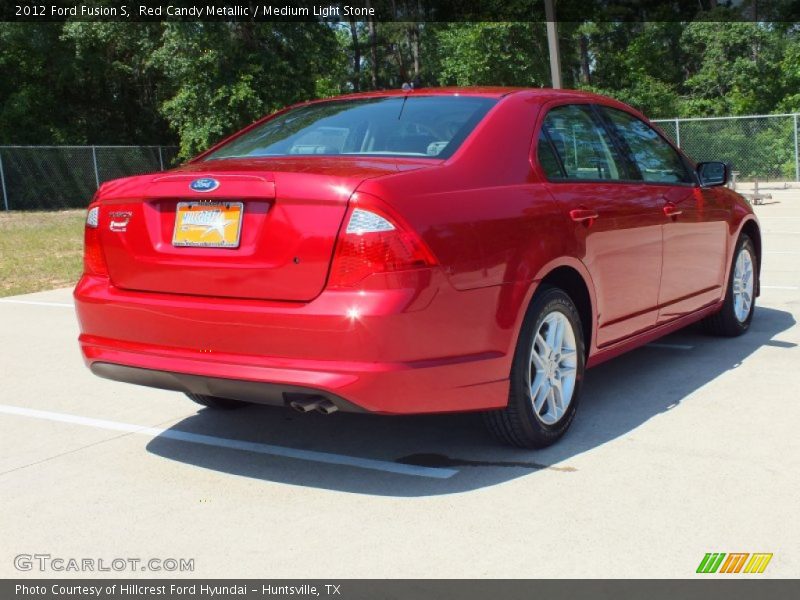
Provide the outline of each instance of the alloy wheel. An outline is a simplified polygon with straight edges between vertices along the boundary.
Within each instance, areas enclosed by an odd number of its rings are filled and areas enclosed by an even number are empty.
[[[734,313],[739,322],[744,323],[748,318],[752,306],[754,282],[753,273],[753,260],[749,250],[745,245],[740,250],[736,260],[733,279]]]
[[[528,380],[533,411],[537,418],[547,425],[554,425],[565,415],[573,396],[577,373],[577,358],[575,333],[567,316],[559,311],[551,311],[541,322],[535,336],[531,351],[529,375]]]

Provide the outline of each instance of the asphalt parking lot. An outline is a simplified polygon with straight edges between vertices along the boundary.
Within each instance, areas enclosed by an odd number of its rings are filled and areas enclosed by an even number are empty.
[[[800,570],[800,434],[800,190],[766,190],[774,200],[756,208],[764,231],[763,289],[750,333],[738,339],[711,339],[691,327],[588,372],[580,411],[569,435],[551,449],[535,452],[505,448],[489,437],[476,415],[392,418],[357,415],[300,415],[286,410],[255,406],[225,413],[203,410],[182,395],[100,380],[83,367],[76,341],[77,327],[68,288],[0,300],[0,576],[137,576],[376,578],[437,577],[691,577],[706,552],[769,552],[775,555],[762,577],[796,577]],[[37,553],[66,558],[194,558],[194,573],[133,572],[18,572],[14,556]]]

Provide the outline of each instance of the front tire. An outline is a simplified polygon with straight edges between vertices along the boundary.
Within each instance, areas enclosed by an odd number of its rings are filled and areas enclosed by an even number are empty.
[[[243,407],[248,405],[247,402],[211,396],[189,393],[185,393],[186,396],[195,402],[203,406],[213,409],[230,410]]]
[[[511,445],[524,448],[544,448],[556,442],[568,429],[576,413],[585,366],[585,352],[582,323],[574,303],[565,292],[557,288],[546,286],[538,291],[525,317],[515,353],[510,378],[509,402],[506,409],[484,412],[484,420],[489,430],[500,440]]]
[[[720,311],[706,318],[703,322],[705,330],[712,335],[731,337],[742,335],[749,329],[755,309],[755,294],[758,289],[758,270],[757,256],[753,242],[747,234],[742,234],[738,240],[731,268],[723,305]]]

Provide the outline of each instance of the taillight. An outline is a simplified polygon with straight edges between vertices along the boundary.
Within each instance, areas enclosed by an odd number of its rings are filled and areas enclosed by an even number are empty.
[[[332,265],[329,287],[351,287],[372,274],[398,271],[433,266],[438,262],[418,234],[402,223],[399,218],[392,216],[372,202],[367,203],[362,201],[347,214],[347,224],[340,233]]]
[[[107,276],[108,272],[99,237],[99,206],[94,206],[89,209],[86,220],[84,242],[84,272],[88,274]]]

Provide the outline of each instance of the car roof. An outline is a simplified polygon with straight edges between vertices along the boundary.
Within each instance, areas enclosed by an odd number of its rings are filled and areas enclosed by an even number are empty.
[[[450,87],[441,87],[419,88],[410,90],[398,89],[381,90],[347,94],[321,100],[337,100],[384,97],[423,96],[474,96],[494,98],[498,99],[511,94],[525,92],[548,99],[569,97],[602,100],[607,100],[608,98],[592,93],[578,90],[545,88],[522,87],[484,86],[454,86]]]

